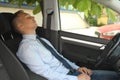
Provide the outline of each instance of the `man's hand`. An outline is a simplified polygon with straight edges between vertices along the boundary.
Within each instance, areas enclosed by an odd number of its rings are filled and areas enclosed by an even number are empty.
[[[79,75],[78,76],[78,80],[91,80],[90,76],[86,75],[88,74],[83,73]]]
[[[92,75],[92,70],[90,69],[85,68],[87,67],[80,67],[78,70],[79,72],[89,75],[89,76]]]

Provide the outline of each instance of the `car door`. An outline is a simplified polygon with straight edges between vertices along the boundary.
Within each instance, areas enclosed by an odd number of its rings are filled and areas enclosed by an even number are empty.
[[[60,19],[61,17],[61,22],[60,39],[60,50],[62,54],[63,55],[80,66],[86,66],[93,69],[112,69],[112,66],[110,66],[107,64],[103,64],[98,67],[95,67],[96,61],[98,57],[99,56],[101,55],[104,48],[103,46],[107,44],[110,40],[104,39],[99,38],[94,35],[91,36],[92,30],[96,29],[94,28],[96,27],[91,27],[89,28],[88,25],[88,24],[81,22],[83,21],[78,20],[78,18],[76,18],[77,14],[73,15],[73,14],[74,13],[69,10],[67,10],[68,14],[67,12],[65,16],[63,17],[62,13],[59,15],[61,15]],[[115,8],[120,4],[120,1],[116,0],[117,1],[113,0],[107,0],[109,1],[100,0],[95,0],[95,1],[104,5],[119,13],[119,8]],[[80,30],[78,29],[75,30],[74,27],[75,27],[77,26],[75,24],[77,23],[78,21],[78,25],[82,27]],[[83,13],[78,13],[78,15],[80,14],[80,19],[81,17],[84,21],[84,18],[82,18],[82,14]],[[66,27],[67,26],[70,25],[68,26],[75,25],[71,28],[71,27]],[[68,16],[71,15],[70,18],[66,17],[67,16]],[[64,27],[64,22],[66,25],[65,28]],[[65,19],[65,17],[67,18],[69,19]],[[81,23],[83,24],[79,24],[79,23]],[[68,28],[69,29],[65,29],[67,28]],[[86,29],[85,27],[86,25]],[[88,32],[88,28],[89,30]],[[74,16],[74,19],[73,17]]]
[[[95,67],[96,61],[99,55],[101,55],[103,50],[102,47],[104,45],[108,43],[108,41],[103,39],[100,39],[93,37],[83,35],[72,33],[61,31],[60,32],[60,50],[63,56],[64,56],[74,62],[76,62],[76,64],[80,66],[85,66],[93,69],[97,68]],[[106,67],[102,67],[103,70],[103,68],[105,69]]]
[[[64,30],[62,29],[62,25],[61,14],[60,16],[61,9],[59,9],[58,5],[59,5],[57,0],[50,1],[46,0],[44,0],[44,10],[43,8],[44,12],[43,10],[44,17],[43,24],[44,22],[43,26],[46,30],[49,30],[49,33],[46,34],[50,36],[49,40],[51,41],[51,42],[60,53],[61,54],[65,57],[74,62],[78,65],[81,66],[85,66],[89,68],[96,69],[94,68],[98,69],[95,67],[96,61],[98,57],[102,52],[103,50],[103,46],[107,44],[109,41],[110,40],[101,39],[96,37],[80,34],[72,32],[71,32],[68,30]],[[63,22],[66,23],[69,25],[71,23],[74,21],[73,19],[69,18],[65,19],[65,17]],[[53,13],[49,19],[50,25],[48,24],[47,23],[49,12],[50,12],[53,11]],[[103,66],[98,68],[105,69],[111,69],[111,67],[106,65]],[[72,21],[72,22],[68,22],[68,24],[67,21],[68,19]],[[49,29],[48,28],[47,29],[48,25],[50,26]],[[64,16],[64,17],[69,15],[68,14]],[[86,33],[89,34],[90,34],[90,32]],[[72,16],[74,16],[73,13]],[[76,14],[75,16],[77,16]],[[76,23],[76,20],[75,21]],[[84,28],[84,25],[83,26]]]
[[[94,35],[91,36],[92,30],[96,29],[94,28],[96,27],[90,27],[90,29],[86,23],[84,23],[77,18],[75,17],[79,15],[79,12],[78,15],[74,15],[72,14],[74,13],[69,10],[67,10],[66,16],[64,13],[64,17],[61,16],[63,16],[61,12],[60,15],[61,22],[60,39],[60,50],[63,56],[64,56],[74,62],[80,66],[86,66],[93,69],[112,69],[112,66],[106,65],[108,64],[103,64],[99,67],[95,67],[96,61],[98,57],[99,56],[101,55],[104,48],[103,46],[107,44],[110,40],[104,39],[99,38]],[[117,1],[113,0],[109,0],[107,1],[101,0],[96,0],[96,2],[100,3],[110,8],[119,13],[119,8],[115,8],[120,4],[120,1],[116,0]],[[76,25],[75,24],[78,22],[78,23],[82,28],[80,30],[78,29],[75,30],[74,27],[76,27]],[[70,27],[66,27],[66,26],[70,25],[69,26],[73,25],[75,26]],[[82,13],[80,13],[80,18],[82,17]],[[67,17],[70,15],[70,18]],[[69,19],[65,19],[65,17],[67,18]],[[79,23],[83,23],[81,24],[79,24]],[[84,20],[83,17],[82,19]],[[65,23],[66,25],[63,24]],[[65,26],[66,28],[63,27]],[[86,25],[86,29],[85,27]],[[66,29],[67,28],[69,29]],[[89,32],[88,30],[89,29]]]

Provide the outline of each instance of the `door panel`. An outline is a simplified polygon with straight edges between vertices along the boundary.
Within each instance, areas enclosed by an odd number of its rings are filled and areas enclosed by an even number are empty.
[[[62,51],[63,55],[72,61],[78,63],[78,65],[82,66],[86,66],[86,63],[87,64],[91,64],[91,66],[89,65],[87,65],[87,67],[90,67],[94,65],[96,61],[98,54],[99,56],[102,51],[103,50],[99,50],[98,48],[91,47],[90,45],[85,45],[87,44],[80,43],[69,41],[64,41],[62,45]],[[75,43],[77,44],[74,44]]]
[[[101,48],[102,45],[106,45],[108,42],[108,40],[100,39],[93,37],[86,36],[78,34],[71,33],[60,31],[60,50],[63,55],[64,56],[74,62],[80,66],[86,66],[90,68],[95,68],[94,66],[96,62],[97,57],[101,54],[103,50]]]

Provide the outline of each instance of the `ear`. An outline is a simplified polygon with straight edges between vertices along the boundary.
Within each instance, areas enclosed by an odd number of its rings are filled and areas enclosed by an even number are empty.
[[[18,28],[21,29],[25,28],[24,27],[24,25],[20,23],[19,25],[18,23]]]
[[[20,22],[17,26],[17,30],[21,32],[22,31],[24,30],[24,27]]]

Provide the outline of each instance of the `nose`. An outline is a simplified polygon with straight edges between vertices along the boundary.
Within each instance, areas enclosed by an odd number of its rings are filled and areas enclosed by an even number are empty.
[[[34,15],[33,17],[32,15],[31,19],[36,22]]]
[[[35,20],[34,16],[31,16],[31,19],[34,20]]]
[[[34,16],[32,16],[30,17],[34,19]]]

